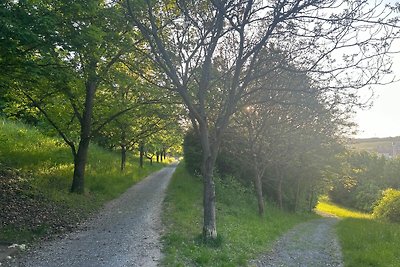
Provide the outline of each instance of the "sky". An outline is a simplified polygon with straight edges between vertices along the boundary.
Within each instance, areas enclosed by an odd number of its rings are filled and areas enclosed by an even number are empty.
[[[373,106],[367,110],[359,110],[354,117],[354,121],[359,125],[358,132],[355,137],[360,138],[400,136],[400,81],[385,85],[373,86],[374,93]],[[397,79],[400,79],[400,53],[393,56],[393,63],[392,70]],[[400,41],[394,45],[398,46],[397,49],[400,49]],[[366,90],[360,93],[366,95]]]
[[[373,106],[367,110],[359,110],[354,117],[354,122],[358,124],[358,132],[355,137],[358,138],[385,137],[389,137],[400,136],[400,81],[386,85],[372,86],[374,93]],[[393,56],[393,62],[392,71],[397,80],[400,80],[400,53]],[[393,50],[400,51],[400,40],[397,40],[392,47]],[[398,0],[383,0],[383,2],[392,4]],[[361,96],[368,94],[366,89],[364,92],[360,92]]]

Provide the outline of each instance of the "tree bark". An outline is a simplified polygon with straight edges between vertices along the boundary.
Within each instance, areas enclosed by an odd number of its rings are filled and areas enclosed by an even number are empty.
[[[204,164],[203,181],[204,185],[203,198],[203,211],[204,215],[203,228],[203,236],[205,240],[213,239],[217,239],[216,216],[216,206],[215,185],[213,179],[213,165],[211,161],[211,156]]]
[[[264,201],[262,189],[262,185],[261,178],[262,178],[259,172],[257,171],[255,178],[254,184],[257,198],[259,215],[262,216],[264,215]]]
[[[121,171],[123,171],[125,169],[126,165],[126,154],[127,150],[125,145],[121,145]]]
[[[81,127],[80,140],[78,150],[76,155],[74,155],[74,170],[73,179],[71,187],[70,192],[75,193],[84,193],[84,182],[85,168],[87,160],[88,150],[91,137],[91,129],[92,117],[94,101],[95,93],[97,85],[96,84],[96,80],[93,78],[88,80],[86,84],[86,88],[85,105],[81,122],[80,123]]]
[[[278,166],[277,169],[277,173],[278,183],[277,190],[278,200],[279,208],[282,209],[283,209],[283,205],[282,186],[282,174],[280,168],[280,166]]]
[[[160,155],[160,153],[158,152],[156,152],[156,162],[159,163]]]
[[[297,186],[296,190],[295,203],[294,211],[297,212],[299,208],[300,194],[300,179],[301,181],[300,176],[297,180]]]
[[[139,160],[140,168],[143,168],[143,164],[144,152],[144,144],[142,143],[140,143],[139,148]]]
[[[203,182],[204,186],[203,191],[203,238],[206,240],[213,240],[217,238],[216,217],[216,201],[215,186],[213,178],[213,171],[216,155],[211,153],[217,153],[215,145],[213,152],[210,142],[208,128],[203,124],[200,128],[200,138],[203,152],[202,169]]]

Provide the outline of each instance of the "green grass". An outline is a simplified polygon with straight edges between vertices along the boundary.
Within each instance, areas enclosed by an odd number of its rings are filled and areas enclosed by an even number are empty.
[[[373,215],[365,213],[364,213],[346,208],[342,207],[327,200],[321,199],[320,199],[315,209],[317,212],[322,213],[334,215],[338,217],[347,218],[358,218],[371,219]]]
[[[39,191],[44,197],[46,202],[54,203],[63,209],[71,211],[71,215],[61,214],[59,216],[75,216],[74,220],[78,221],[86,217],[92,212],[98,209],[107,201],[116,197],[142,178],[166,165],[156,162],[151,166],[147,161],[143,169],[139,168],[137,157],[130,155],[124,172],[120,172],[120,153],[105,150],[95,145],[90,145],[89,156],[85,178],[85,195],[70,194],[69,190],[72,181],[73,167],[73,158],[69,147],[59,139],[46,136],[35,128],[0,118],[0,169],[5,168],[13,169],[20,177],[21,183],[28,184],[29,190],[21,191],[26,197],[37,196]],[[28,241],[36,236],[40,236],[48,232],[44,223],[35,228],[29,227],[15,227],[11,225],[0,227],[0,241]]]
[[[395,224],[385,223],[373,220],[348,218],[339,222],[337,226],[337,230],[342,248],[345,265],[347,267],[372,266],[377,267],[388,267],[392,266],[395,267],[399,266],[400,260],[400,224]]]
[[[372,266],[376,267],[383,266],[381,267],[399,266],[400,258],[400,225],[382,222],[373,219],[372,215],[351,210],[341,207],[324,199],[317,204],[316,210],[320,212],[332,214],[342,218],[337,225],[337,231],[343,253],[344,261],[346,267]]]
[[[165,258],[163,263],[167,266],[241,266],[246,265],[247,261],[268,250],[274,240],[296,224],[311,218],[311,215],[300,215],[285,213],[270,205],[266,205],[266,213],[264,218],[260,218],[257,213],[257,206],[255,197],[251,191],[241,186],[238,182],[231,179],[225,180],[216,179],[217,209],[217,223],[218,237],[215,242],[206,244],[202,240],[201,234],[202,228],[202,185],[201,178],[189,175],[181,163],[177,169],[169,186],[166,199],[163,220],[167,227],[167,231],[163,238]]]

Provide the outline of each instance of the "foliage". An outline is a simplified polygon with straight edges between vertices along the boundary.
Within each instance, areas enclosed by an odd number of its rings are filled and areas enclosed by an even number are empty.
[[[398,224],[393,224],[381,222],[373,220],[346,218],[347,219],[340,220],[337,226],[337,231],[342,249],[345,266],[350,267],[366,266],[387,267],[393,267],[398,266],[400,258],[399,257],[399,251],[400,247],[399,243],[400,233],[400,228]]]
[[[222,140],[234,113],[246,103],[246,98],[256,92],[265,90],[264,84],[259,81],[266,77],[265,81],[270,82],[276,90],[288,91],[295,90],[294,85],[289,88],[281,87],[282,79],[269,80],[268,73],[273,77],[276,71],[295,69],[299,73],[306,73],[311,85],[316,84],[315,90],[323,92],[320,97],[321,105],[329,108],[333,105],[346,116],[356,106],[361,105],[354,89],[379,82],[381,74],[386,73],[391,66],[386,60],[390,45],[397,33],[397,20],[391,20],[386,23],[394,27],[378,27],[386,21],[380,16],[390,16],[391,8],[383,8],[377,3],[371,6],[366,2],[354,1],[275,1],[271,2],[261,1],[132,1],[126,0],[130,22],[142,33],[144,46],[135,47],[137,51],[153,61],[158,69],[163,71],[164,75],[156,76],[150,72],[142,75],[158,84],[160,88],[179,94],[184,104],[193,127],[201,140],[202,152],[202,173],[204,180],[204,235],[213,239],[217,237],[215,209],[215,191],[213,180],[213,172]],[[285,60],[278,60],[276,65],[265,59],[276,57],[275,53],[269,53],[277,47],[283,50],[281,54]],[[373,34],[365,34],[364,28],[374,29],[378,26]],[[260,178],[256,183],[257,191],[261,191]],[[283,195],[279,188],[279,197],[282,206]],[[265,102],[267,98],[259,98],[258,102]],[[283,184],[278,177],[278,188]],[[296,207],[299,202],[295,200],[292,206]],[[308,94],[308,90],[300,90],[304,94]],[[381,45],[383,40],[389,44]],[[348,39],[355,40],[349,44]]]
[[[386,220],[390,222],[396,223],[400,223],[400,190],[388,189],[382,193],[382,197],[381,198],[376,204],[376,205],[373,210],[373,215],[378,218],[381,219]]]
[[[400,185],[400,175],[398,171],[400,168],[400,158],[386,159],[385,157],[364,151],[352,151],[350,150],[338,156],[337,159],[340,163],[338,166],[325,173],[325,177],[330,180],[329,198],[334,202],[352,208],[367,212],[372,212],[375,204],[380,197],[382,191],[388,188],[398,189]]]
[[[163,262],[167,266],[245,266],[248,260],[258,255],[270,247],[275,239],[295,224],[311,218],[310,216],[290,214],[282,211],[271,205],[266,206],[266,213],[264,218],[260,218],[254,208],[256,201],[248,188],[244,187],[234,178],[226,177],[216,179],[216,188],[218,196],[217,208],[220,212],[218,224],[220,231],[217,240],[204,242],[198,231],[202,224],[202,205],[201,201],[202,187],[201,178],[188,173],[185,166],[181,163],[174,174],[166,196],[163,220],[167,227],[163,240],[165,257]]]
[[[137,157],[132,155],[132,159],[128,162],[126,171],[121,173],[119,169],[119,156],[114,152],[105,150],[95,145],[90,146],[86,189],[87,193],[83,195],[69,194],[68,190],[73,169],[73,164],[69,149],[60,139],[48,137],[33,127],[0,118],[0,177],[5,183],[0,183],[1,199],[0,203],[2,212],[0,230],[0,240],[12,242],[24,242],[38,236],[70,229],[76,226],[77,222],[85,218],[94,211],[98,209],[107,201],[116,197],[142,178],[163,166],[163,164],[146,165],[143,169],[138,168]]]

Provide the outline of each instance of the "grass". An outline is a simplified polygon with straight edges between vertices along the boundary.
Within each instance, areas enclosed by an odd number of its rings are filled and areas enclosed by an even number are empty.
[[[315,209],[318,212],[322,213],[335,215],[335,216],[343,218],[356,218],[371,219],[373,215],[365,213],[364,213],[346,208],[340,206],[329,201],[325,199],[320,199]]]
[[[243,266],[251,259],[268,250],[275,239],[298,223],[310,219],[312,215],[299,215],[283,212],[270,205],[266,205],[266,213],[264,218],[260,218],[257,213],[257,206],[255,198],[252,192],[240,185],[237,181],[230,179],[216,179],[217,209],[217,223],[218,237],[216,241],[211,243],[204,243],[201,236],[202,222],[202,183],[200,178],[188,174],[182,163],[177,169],[169,186],[166,199],[163,220],[167,227],[167,231],[163,238],[165,258],[163,264],[167,266]]]
[[[376,220],[371,215],[347,209],[325,200],[319,202],[316,208],[316,211],[333,214],[342,218],[337,225],[337,232],[342,248],[345,266],[349,267],[368,266],[381,267],[399,266],[400,258],[400,224],[387,223]]]
[[[340,242],[342,247],[345,264],[346,267],[371,266],[380,267],[378,266],[387,267],[394,266],[395,267],[399,266],[400,260],[400,225],[381,222],[374,220],[348,218],[339,222],[337,226],[337,230]]]
[[[92,212],[99,209],[105,202],[118,196],[135,183],[152,172],[161,168],[166,164],[154,163],[151,167],[148,162],[143,169],[138,167],[138,158],[130,154],[124,173],[120,171],[120,158],[119,153],[105,150],[95,145],[90,145],[89,156],[85,178],[85,195],[70,194],[69,189],[72,181],[73,167],[73,160],[70,148],[59,139],[46,136],[33,127],[16,122],[0,119],[0,169],[9,168],[18,173],[19,179],[28,189],[21,191],[25,198],[37,198],[39,194],[44,201],[53,203],[61,210],[71,211],[71,215],[67,212],[59,214],[59,216],[76,216],[73,220],[78,221],[86,217]],[[45,222],[35,227],[24,227],[12,225],[0,226],[0,241],[19,242],[32,240],[35,236],[43,236],[48,230]]]

